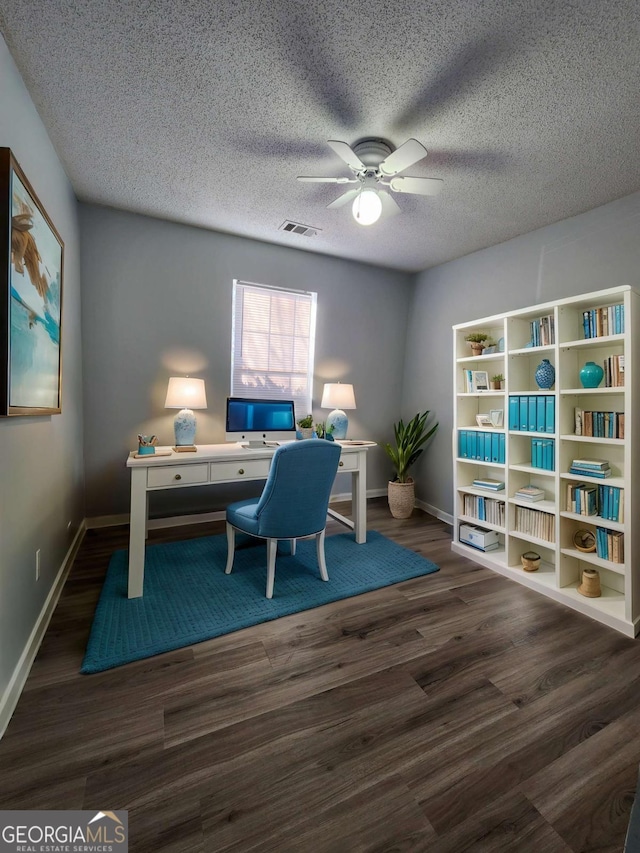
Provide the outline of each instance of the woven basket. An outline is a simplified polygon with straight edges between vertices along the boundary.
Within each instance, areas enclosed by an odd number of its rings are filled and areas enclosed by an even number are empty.
[[[536,552],[529,551],[521,555],[521,561],[523,570],[529,572],[537,571],[539,567],[541,558]]]
[[[388,486],[388,502],[391,513],[394,518],[401,519],[405,519],[411,517],[415,502],[415,485],[413,479],[409,478],[408,482],[404,483],[389,481]]]
[[[579,529],[574,533],[573,542],[577,550],[586,553],[592,552],[596,550],[596,541],[594,533],[587,529]]]
[[[598,571],[594,569],[585,569],[582,574],[582,582],[580,586],[578,586],[578,592],[586,597],[601,597],[601,592],[600,579]]]

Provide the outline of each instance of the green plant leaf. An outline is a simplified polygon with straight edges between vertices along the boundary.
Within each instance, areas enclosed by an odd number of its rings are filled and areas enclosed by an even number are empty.
[[[389,443],[384,443],[383,447],[393,464],[396,474],[396,479],[403,483],[407,481],[409,470],[419,457],[423,451],[426,443],[436,431],[439,425],[438,421],[427,428],[427,421],[430,414],[430,409],[422,413],[418,413],[405,424],[401,418],[394,427],[395,446]]]

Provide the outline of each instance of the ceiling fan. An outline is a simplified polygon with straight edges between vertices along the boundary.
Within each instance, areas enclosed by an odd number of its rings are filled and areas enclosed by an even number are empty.
[[[390,144],[381,139],[367,138],[357,143],[352,147],[343,141],[329,140],[328,144],[348,166],[352,173],[353,177],[326,177],[298,176],[298,181],[343,184],[359,184],[356,188],[348,190],[327,206],[330,210],[353,202],[352,210],[355,220],[362,225],[370,225],[377,221],[384,212],[385,219],[402,211],[388,191],[424,195],[438,195],[444,181],[435,178],[398,176],[400,172],[427,156],[427,151],[421,143],[411,137],[394,151]]]

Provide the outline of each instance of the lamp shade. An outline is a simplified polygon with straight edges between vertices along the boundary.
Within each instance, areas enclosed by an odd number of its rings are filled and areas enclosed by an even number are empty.
[[[204,380],[200,379],[185,377],[170,377],[165,404],[165,408],[174,408],[205,409],[207,406]]]
[[[324,389],[321,404],[321,408],[352,409],[356,409],[355,397],[354,395],[353,384],[333,383],[324,384]]]
[[[362,190],[356,197],[352,206],[352,214],[357,223],[365,226],[373,224],[380,218],[382,211],[382,204],[379,194],[373,189],[366,188]]]

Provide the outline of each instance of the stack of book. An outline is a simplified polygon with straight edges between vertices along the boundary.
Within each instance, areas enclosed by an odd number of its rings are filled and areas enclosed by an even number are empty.
[[[515,509],[515,530],[533,537],[551,542],[555,542],[555,516],[551,514],[532,509],[516,506]]]
[[[624,562],[624,535],[622,532],[610,530],[605,528],[596,527],[596,552],[598,557],[619,564]]]
[[[493,491],[499,491],[505,489],[505,482],[493,479],[489,479],[479,478],[473,480],[473,486],[475,487],[492,490]]]
[[[585,339],[624,333],[625,329],[624,320],[624,304],[614,305],[583,311],[583,329]]]
[[[545,498],[545,494],[544,490],[533,485],[525,485],[516,491],[514,497],[522,500],[526,500],[530,502],[533,502],[541,500]]]
[[[584,515],[598,515],[599,506],[598,495],[598,491],[601,487],[584,483],[571,484],[570,482],[567,486],[567,500],[566,511]]]
[[[582,476],[588,476],[602,479],[611,476],[611,470],[607,460],[599,459],[574,459],[571,464],[570,473]]]

